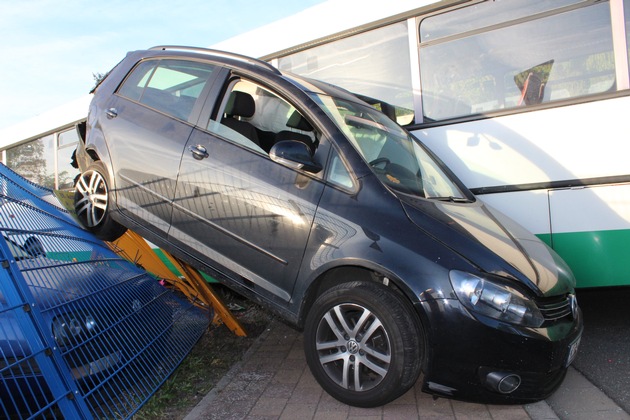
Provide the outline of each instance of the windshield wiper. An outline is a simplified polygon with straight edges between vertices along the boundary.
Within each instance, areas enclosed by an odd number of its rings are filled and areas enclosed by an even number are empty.
[[[427,199],[457,203],[469,203],[473,201],[469,199],[464,197],[447,196],[439,197],[441,196],[438,196],[434,197],[427,197]]]

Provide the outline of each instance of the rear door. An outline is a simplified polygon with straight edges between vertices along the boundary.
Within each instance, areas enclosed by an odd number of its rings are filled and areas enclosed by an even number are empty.
[[[283,129],[287,130],[287,121],[296,110],[280,97],[252,84],[239,83],[241,87],[246,85],[250,88],[242,90],[255,98],[255,114],[240,122],[251,124],[259,134],[256,142],[222,123],[220,117],[193,131],[182,159],[174,204],[173,223],[169,234],[173,239],[183,243],[200,258],[255,292],[278,302],[289,302],[311,228],[316,208],[324,187],[319,175],[292,169],[274,162],[260,145]],[[230,90],[217,103],[229,104]],[[315,151],[316,160],[323,158]],[[241,130],[248,134],[252,130]]]
[[[198,115],[201,104],[197,104],[198,98],[203,97],[213,78],[215,66],[205,63],[176,59],[154,59],[140,62],[132,71],[113,97],[105,116],[101,116],[102,130],[107,140],[113,168],[116,199],[124,214],[165,237],[170,224],[172,204],[181,157],[185,145],[192,132],[193,123]]]

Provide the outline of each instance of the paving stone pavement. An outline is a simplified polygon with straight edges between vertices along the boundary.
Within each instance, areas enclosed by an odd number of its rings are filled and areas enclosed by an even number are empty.
[[[630,420],[629,416],[578,372],[571,368],[563,385],[549,400],[527,405],[487,405],[461,402],[442,398],[436,399],[420,390],[420,382],[407,393],[393,402],[382,407],[367,409],[348,406],[335,400],[322,390],[308,369],[304,356],[302,334],[277,321],[273,321],[246,354],[241,362],[234,366],[209,394],[186,416],[185,420],[228,419],[269,420],[273,419],[304,420],[438,419],[504,419],[508,420],[529,419],[539,420],[556,419]]]

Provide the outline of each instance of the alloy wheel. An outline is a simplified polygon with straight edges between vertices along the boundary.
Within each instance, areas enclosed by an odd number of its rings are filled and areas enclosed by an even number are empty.
[[[356,391],[366,391],[378,385],[388,373],[391,361],[391,344],[388,334],[379,318],[369,310],[361,305],[348,303],[334,306],[322,317],[317,328],[316,347],[320,363],[331,380],[335,382],[344,389]]]
[[[102,223],[107,213],[108,201],[108,196],[107,185],[102,175],[98,171],[90,170],[81,175],[76,186],[76,191],[78,196],[75,205],[75,209],[78,216],[88,227],[96,227]]]

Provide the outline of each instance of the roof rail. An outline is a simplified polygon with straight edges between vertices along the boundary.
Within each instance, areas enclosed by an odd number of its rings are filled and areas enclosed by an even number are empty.
[[[281,74],[278,69],[267,62],[254,58],[239,54],[206,48],[174,45],[163,45],[150,48],[150,50],[173,50],[197,52],[204,54],[210,54],[243,62],[272,71],[277,74]]]

